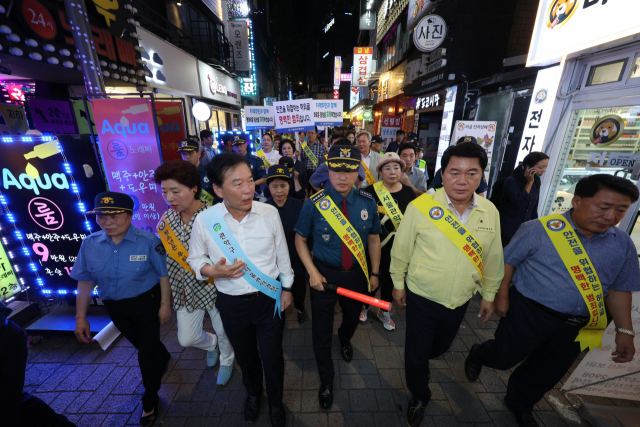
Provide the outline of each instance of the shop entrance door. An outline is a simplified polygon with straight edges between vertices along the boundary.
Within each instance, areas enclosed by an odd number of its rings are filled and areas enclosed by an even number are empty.
[[[515,167],[517,156],[520,149],[520,145],[527,117],[528,110],[531,99],[531,95],[520,97],[516,97],[514,100],[510,120],[507,129],[507,142],[498,174],[498,179],[509,176]]]

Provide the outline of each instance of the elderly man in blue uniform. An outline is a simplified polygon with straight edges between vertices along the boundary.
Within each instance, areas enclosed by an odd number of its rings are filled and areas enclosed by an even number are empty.
[[[505,275],[495,299],[496,313],[502,317],[493,340],[472,347],[465,364],[465,372],[470,382],[477,379],[483,366],[504,370],[512,368],[522,362],[509,377],[505,404],[514,414],[519,426],[538,426],[532,415],[533,406],[562,379],[583,348],[601,346],[601,335],[607,324],[606,305],[616,325],[615,350],[612,354],[614,362],[621,363],[631,361],[635,352],[631,308],[632,292],[640,291],[640,274],[636,248],[629,235],[616,226],[639,196],[637,187],[626,179],[604,174],[596,174],[581,179],[576,186],[571,210],[523,223],[504,251]]]
[[[171,294],[166,263],[166,253],[159,238],[154,234],[137,228],[131,224],[134,203],[130,195],[114,192],[104,192],[96,196],[94,210],[87,214],[96,214],[98,223],[103,230],[92,234],[83,241],[70,276],[78,282],[76,326],[75,335],[82,344],[92,342],[87,312],[95,285],[113,323],[120,331],[138,350],[138,359],[145,391],[142,398],[143,413],[139,423],[143,426],[151,426],[157,414],[161,381],[171,356],[160,339],[160,326],[171,318],[170,299]]]
[[[182,159],[191,163],[196,167],[201,177],[202,190],[200,199],[208,204],[213,205],[221,201],[221,199],[216,196],[211,183],[206,174],[206,166],[202,162],[201,154],[198,150],[199,146],[198,142],[192,139],[184,139],[179,142],[178,152],[180,152]]]
[[[329,409],[332,404],[334,369],[331,352],[334,310],[336,299],[340,302],[343,315],[342,323],[338,331],[342,358],[347,362],[352,361],[353,351],[350,341],[358,325],[361,306],[360,302],[324,291],[323,283],[328,283],[361,293],[375,290],[378,286],[381,249],[379,236],[381,228],[376,205],[371,194],[354,188],[360,166],[361,157],[360,150],[355,146],[335,145],[330,148],[327,160],[329,171],[330,186],[305,201],[296,226],[296,249],[310,277],[312,314],[313,345],[321,383],[318,400],[322,409]],[[307,239],[313,235],[313,260],[307,245]],[[365,253],[367,246],[371,265],[369,271]]]
[[[246,141],[240,138],[233,141],[233,146],[234,152],[243,156],[248,160],[252,171],[254,183],[256,188],[256,191],[261,192],[261,186],[267,182],[267,168],[262,159],[252,154],[248,151]]]

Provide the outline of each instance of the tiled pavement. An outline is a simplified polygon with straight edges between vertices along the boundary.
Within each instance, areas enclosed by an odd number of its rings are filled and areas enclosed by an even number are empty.
[[[285,358],[284,399],[288,414],[287,425],[304,427],[385,427],[406,426],[404,416],[408,401],[404,371],[404,309],[392,311],[397,330],[388,332],[371,312],[368,322],[360,325],[353,339],[354,359],[349,365],[340,358],[335,330],[333,356],[336,366],[334,405],[329,412],[320,410],[317,401],[318,378],[312,347],[311,321],[298,325],[291,307],[287,312],[283,343]],[[136,351],[127,340],[121,337],[105,352],[96,344],[82,345],[71,337],[51,337],[30,348],[25,388],[80,426],[121,426],[137,424],[141,411],[142,386]],[[485,368],[476,383],[468,383],[462,366],[470,345],[491,338],[497,322],[493,321],[483,324],[477,319],[478,301],[474,298],[453,345],[442,357],[431,361],[433,398],[429,405],[423,426],[438,427],[508,427],[517,425],[502,403],[509,373]],[[173,356],[161,389],[162,409],[156,424],[167,427],[182,426],[232,427],[245,425],[241,411],[245,395],[237,367],[229,384],[218,390],[215,370],[207,369],[204,351],[181,347],[178,342],[175,317],[162,327],[163,341]],[[554,388],[536,407],[535,416],[542,427],[583,426],[575,410],[582,401],[621,406],[640,406],[637,402],[575,395],[564,395]],[[262,412],[254,426],[270,426],[265,398],[263,399]],[[339,327],[341,315],[337,306],[334,328]],[[204,327],[212,332],[210,321]]]

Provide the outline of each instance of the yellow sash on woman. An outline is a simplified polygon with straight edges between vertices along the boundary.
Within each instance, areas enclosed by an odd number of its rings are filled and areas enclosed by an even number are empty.
[[[182,267],[187,271],[196,276],[196,273],[191,269],[186,260],[187,260],[189,254],[175,234],[167,221],[163,218],[159,223],[157,227],[157,231],[165,249],[170,257],[176,261]],[[205,281],[214,284],[214,278],[209,278]]]
[[[365,160],[361,160],[361,163],[364,169],[366,181],[367,181],[369,185],[374,185],[376,181],[373,175],[370,171],[370,169],[369,169],[364,161]]]
[[[539,219],[583,298],[590,313],[590,322],[581,329],[575,341],[580,343],[581,351],[588,347],[591,351],[595,347],[602,349],[602,334],[608,324],[604,304],[604,297],[601,283],[594,266],[591,262],[589,257],[580,240],[567,220],[561,214],[553,214]]]
[[[403,217],[403,215],[397,204],[386,187],[382,181],[374,183],[374,188],[383,207],[387,216],[391,219],[395,229],[397,231],[401,221]]]
[[[325,219],[358,261],[367,279],[368,285],[368,290],[371,291],[371,287],[368,272],[368,268],[364,251],[364,246],[358,233],[350,223],[344,216],[339,208],[332,199],[321,190],[310,198]]]
[[[263,150],[259,150],[254,154],[262,160],[267,169],[271,166],[271,165],[266,156]]]
[[[431,196],[426,193],[411,202],[416,207],[457,247],[470,261],[476,268],[482,279],[483,275],[483,267],[482,258],[483,248],[481,243],[463,224],[459,223],[455,217],[447,212],[445,208]]]
[[[317,167],[318,165],[318,159],[307,144],[306,142],[302,142],[300,145],[311,162]]]

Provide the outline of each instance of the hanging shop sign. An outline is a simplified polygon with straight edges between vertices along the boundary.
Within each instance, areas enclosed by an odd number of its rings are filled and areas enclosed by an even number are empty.
[[[246,131],[273,129],[275,128],[275,123],[274,106],[245,106],[244,111],[246,122]]]
[[[497,125],[497,121],[456,121],[452,139],[455,143],[461,138],[476,138],[478,144],[484,148],[487,153],[488,162],[484,172],[485,178],[488,182],[493,151],[495,144],[495,136]]]
[[[62,101],[39,98],[29,99],[28,104],[32,119],[34,128],[44,134],[75,134],[77,133],[72,114],[71,107],[68,101]]]
[[[443,110],[446,96],[446,91],[440,91],[435,93],[429,94],[424,96],[416,97],[415,109],[418,113],[434,111]]]
[[[390,143],[394,141],[396,137],[396,132],[401,129],[402,120],[402,116],[398,115],[382,115],[381,122],[381,136],[384,140],[385,148]]]
[[[315,123],[313,107],[314,107],[314,99],[304,99],[290,100],[274,102],[275,114],[275,121],[276,129],[281,132],[295,132],[311,130],[315,129]]]
[[[232,51],[234,56],[235,70],[236,71],[246,72],[248,74],[251,70],[250,64],[249,41],[247,22],[242,20],[240,21],[227,21],[228,38],[232,46]]]
[[[154,181],[154,171],[161,163],[155,124],[151,109],[151,101],[147,99],[95,99],[91,102],[98,132],[98,143],[108,185],[111,191],[123,192],[131,196],[134,201],[133,224],[154,234],[156,226],[166,207],[160,188]]]
[[[145,78],[148,83],[153,86],[172,88],[191,95],[200,95],[200,88],[198,84],[198,70],[197,59],[166,41],[139,27],[138,33],[141,38],[140,45],[146,50],[142,53],[142,57],[147,63],[143,68],[148,74]]]
[[[203,97],[233,105],[240,106],[241,101],[240,84],[237,80],[223,73],[216,70],[202,61],[198,61],[198,69],[201,87],[200,88]]]
[[[3,287],[8,276],[8,267],[12,266],[21,288],[32,287],[46,294],[54,291],[63,295],[76,287],[76,283],[69,276],[83,239],[93,232],[99,230],[94,217],[88,218],[84,213],[91,209],[96,192],[86,182],[82,166],[87,160],[79,161],[78,152],[83,152],[87,147],[80,147],[81,142],[69,140],[67,144],[53,136],[22,135],[0,137],[2,148],[0,167],[2,171],[2,184],[0,188],[0,226],[9,262],[0,269],[0,279]],[[92,183],[102,186],[99,174]],[[18,289],[9,287],[8,291],[16,293]],[[0,289],[4,296],[7,290]]]
[[[359,30],[373,30],[376,28],[377,18],[376,13],[371,10],[366,10],[360,15],[359,26]]]
[[[354,50],[353,69],[352,74],[352,85],[355,87],[367,87],[367,79],[371,76],[373,61],[373,47],[355,47]]]
[[[178,151],[179,141],[187,138],[187,133],[183,111],[182,101],[155,101],[156,117],[158,128],[161,147],[162,161],[165,162],[172,160],[177,160],[182,158]]]
[[[529,107],[516,162],[517,166],[527,155],[533,151],[542,151],[544,140],[554,104],[561,74],[560,66],[556,66],[538,71],[534,88]]]
[[[436,158],[436,165],[435,170],[441,169],[441,159],[444,152],[450,145],[450,138],[451,134],[457,95],[457,86],[453,86],[445,89],[445,102],[443,110],[443,115],[441,123],[441,128]]]
[[[340,93],[339,86],[334,86],[333,93],[333,99],[336,100],[340,99]]]
[[[351,73],[344,73],[340,74],[340,82],[350,82],[352,77]]]
[[[419,51],[426,52],[430,52],[438,48],[443,42],[447,33],[447,26],[445,20],[441,17],[437,15],[428,15],[421,19],[414,30],[413,35],[414,44]]]
[[[357,87],[353,87],[352,83],[350,89],[349,105],[350,110],[351,109],[357,105],[360,100],[360,89]]]
[[[249,67],[250,71],[241,79],[242,85],[242,95],[247,96],[253,96],[257,95],[257,82],[256,65],[254,57],[254,42],[252,20],[248,19],[246,21],[248,25],[248,40],[249,52],[248,56],[249,62]],[[241,76],[246,72],[240,72]]]
[[[0,134],[5,135],[25,134],[28,129],[28,125],[23,107],[19,105],[5,104],[0,104]]]
[[[409,0],[408,12],[407,21],[407,29],[411,29],[418,23],[420,19],[435,8],[438,2],[426,0]]]
[[[527,66],[544,65],[559,62],[564,55],[575,52],[640,33],[640,23],[637,18],[640,11],[640,3],[636,0],[620,0],[616,1],[598,0],[541,0],[538,7],[538,11],[527,60]],[[610,20],[612,24],[603,24]]]
[[[267,106],[273,106],[273,103],[278,100],[276,99],[278,98],[266,97],[264,99],[264,105]]]
[[[343,122],[342,118],[343,114],[343,99],[331,100],[333,101],[325,100],[313,100],[313,114],[316,126],[342,126]]]
[[[340,73],[342,64],[341,57],[339,56],[335,56],[334,59],[334,77],[333,82],[334,86],[339,85],[341,80],[340,79],[341,74]]]
[[[79,60],[73,56],[76,51],[71,24],[67,18],[64,3],[53,0],[20,0],[12,3],[12,7],[5,13],[0,14],[0,25],[8,38],[2,42],[2,51],[26,59],[70,69],[74,69],[79,66]],[[130,4],[124,2],[95,0],[86,2],[87,14],[91,25],[93,42],[100,61],[100,69],[105,77],[109,77],[136,84],[142,78],[143,70],[139,54],[138,37],[133,8]]]

